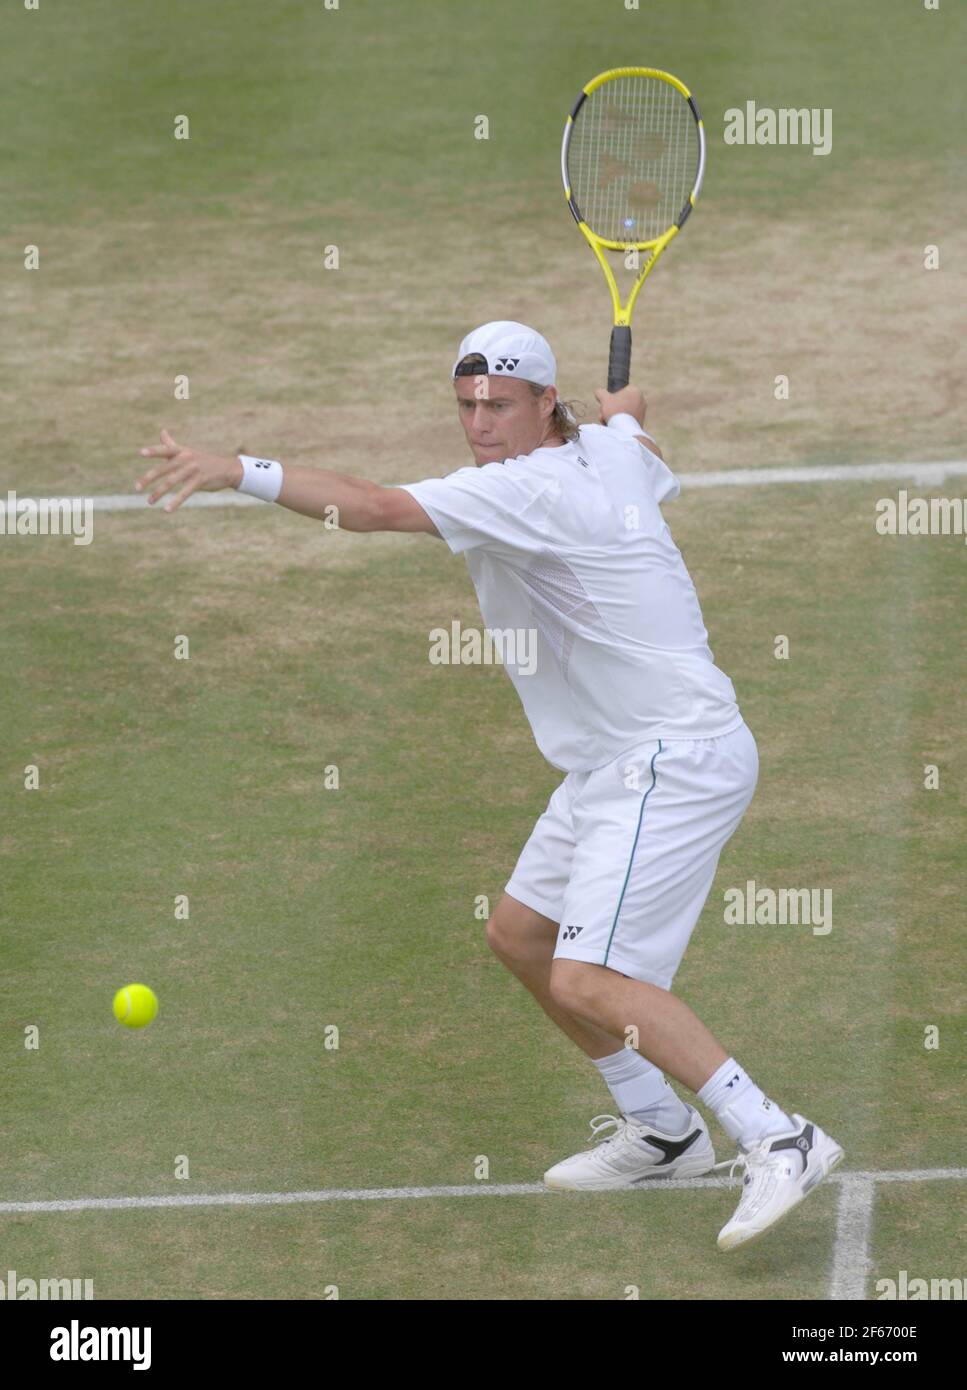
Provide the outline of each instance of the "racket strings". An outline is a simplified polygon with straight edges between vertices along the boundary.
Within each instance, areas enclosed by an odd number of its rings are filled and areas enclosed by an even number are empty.
[[[585,222],[596,235],[607,240],[630,243],[654,240],[676,222],[695,184],[699,165],[699,141],[695,119],[687,101],[671,83],[653,77],[620,77],[604,83],[587,97],[575,118],[568,151],[568,170],[573,198]]]

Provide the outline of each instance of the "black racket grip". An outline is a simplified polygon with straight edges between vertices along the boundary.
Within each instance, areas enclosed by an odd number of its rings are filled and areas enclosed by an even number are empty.
[[[617,391],[629,384],[632,342],[631,329],[627,326],[615,326],[611,333],[607,389],[610,393]]]

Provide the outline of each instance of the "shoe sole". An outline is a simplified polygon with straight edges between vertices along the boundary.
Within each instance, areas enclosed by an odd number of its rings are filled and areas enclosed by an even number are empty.
[[[658,1183],[676,1178],[684,1178],[701,1176],[713,1170],[715,1161],[714,1154],[708,1164],[703,1160],[701,1164],[679,1165],[674,1168],[643,1174],[620,1183],[594,1184],[571,1184],[558,1181],[548,1182],[546,1176],[543,1180],[548,1191],[558,1192],[573,1191],[581,1192],[631,1190],[644,1184]]]
[[[825,1180],[844,1158],[844,1150],[837,1145],[831,1158],[824,1162],[821,1173],[806,1187],[802,1190],[796,1200],[777,1216],[766,1226],[750,1235],[735,1234],[742,1238],[737,1239],[731,1238],[725,1243],[718,1242],[718,1248],[724,1252],[745,1246],[770,1233],[787,1215],[798,1207],[807,1195]]]

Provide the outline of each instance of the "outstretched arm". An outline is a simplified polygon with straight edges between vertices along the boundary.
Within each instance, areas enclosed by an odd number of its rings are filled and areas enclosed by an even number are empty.
[[[304,515],[335,522],[342,529],[363,532],[382,530],[439,534],[425,511],[407,491],[350,475],[301,466],[286,465],[281,489],[276,500],[279,504]],[[134,484],[137,492],[150,488],[147,500],[151,505],[167,494],[173,494],[163,508],[167,513],[176,510],[194,492],[238,488],[244,474],[240,456],[220,456],[203,453],[178,444],[166,430],[161,431],[162,444],[141,449],[142,456],[160,459]]]

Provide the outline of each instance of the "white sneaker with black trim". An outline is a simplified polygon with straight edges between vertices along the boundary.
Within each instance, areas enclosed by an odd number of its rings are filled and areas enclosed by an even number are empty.
[[[557,1163],[544,1174],[544,1182],[549,1189],[592,1191],[626,1189],[661,1178],[699,1176],[715,1167],[714,1151],[705,1121],[694,1107],[688,1106],[689,1122],[681,1133],[673,1135],[622,1116],[600,1115],[591,1120],[594,1147]],[[605,1139],[604,1132],[613,1128],[615,1132]]]
[[[717,1243],[720,1249],[729,1250],[745,1244],[766,1232],[793,1208],[838,1165],[844,1155],[843,1149],[819,1127],[798,1114],[792,1116],[795,1128],[790,1131],[769,1135],[749,1147],[740,1146],[740,1152],[730,1165],[730,1178],[737,1164],[744,1165],[743,1191],[735,1214],[719,1233]],[[728,1162],[722,1162],[716,1168],[729,1166]]]

